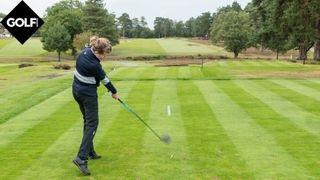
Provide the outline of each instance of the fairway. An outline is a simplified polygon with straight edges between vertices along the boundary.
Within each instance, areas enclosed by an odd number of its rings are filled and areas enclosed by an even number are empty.
[[[196,56],[200,54],[203,55],[211,55],[232,56],[221,47],[193,42],[185,38],[168,38],[166,39],[122,39],[118,45],[115,45],[111,54],[111,58],[115,57],[118,58],[141,56],[147,57],[148,56],[164,56],[168,55],[177,56],[185,56],[189,55]],[[17,40],[11,39],[0,39],[0,58],[4,59],[7,58],[25,58],[46,58],[50,57],[50,60],[57,56],[57,52],[48,52],[43,50],[43,46],[39,38],[31,38],[22,46]],[[61,54],[67,58],[72,58],[69,51]]]
[[[170,39],[157,39],[157,41],[165,51],[167,55],[196,55],[200,54],[205,55],[211,54],[220,55],[226,55],[231,54],[227,52],[221,47],[219,47],[211,45],[203,44],[192,42],[187,39],[182,39],[172,38]]]
[[[11,39],[7,40],[0,40],[0,57],[34,57],[39,56],[43,54],[47,54],[45,50],[42,49],[42,44],[39,38],[31,38],[23,45],[22,45],[16,40]]]
[[[104,157],[100,160],[89,160],[89,166],[93,179],[272,179],[320,179],[320,112],[319,108],[320,94],[319,66],[305,66],[279,61],[217,61],[206,64],[203,70],[198,66],[192,65],[181,67],[156,67],[141,62],[133,66],[124,66],[125,63],[107,62],[103,65],[119,91],[120,97],[140,115],[160,134],[169,134],[173,140],[170,145],[163,144],[131,114],[126,111],[120,104],[109,97],[103,87],[99,87],[99,128],[95,139],[96,151]],[[0,136],[1,172],[0,179],[74,179],[85,178],[71,162],[78,149],[82,133],[82,121],[79,109],[71,94],[72,71],[62,71],[54,70],[50,63],[38,63],[37,66],[20,69],[14,64],[0,64],[0,100],[2,107],[0,111]]]

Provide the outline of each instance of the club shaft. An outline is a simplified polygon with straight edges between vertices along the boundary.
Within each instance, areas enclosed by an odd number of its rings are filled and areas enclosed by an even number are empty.
[[[120,99],[118,99],[119,101],[125,108],[126,109],[138,118],[145,126],[149,128],[150,131],[162,141],[160,136],[144,121],[141,117],[126,104]]]

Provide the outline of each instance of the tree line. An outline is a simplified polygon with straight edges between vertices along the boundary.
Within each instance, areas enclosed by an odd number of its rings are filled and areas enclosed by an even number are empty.
[[[277,53],[277,58],[280,53],[284,53],[295,48],[299,53],[298,59],[306,61],[308,57],[307,55],[310,49],[314,48],[314,60],[320,60],[320,5],[319,0],[293,0],[289,1],[281,0],[252,0],[244,9],[236,2],[221,8],[215,13],[205,12],[197,17],[192,17],[185,21],[177,21],[169,18],[161,17],[154,18],[154,28],[150,29],[146,21],[145,17],[135,18],[130,18],[129,13],[124,13],[117,18],[115,14],[109,13],[105,5],[104,0],[87,0],[83,3],[78,0],[62,0],[47,9],[44,17],[46,24],[40,29],[40,35],[45,50],[58,52],[59,56],[61,52],[71,49],[73,54],[82,49],[88,41],[88,36],[93,34],[106,37],[115,45],[119,43],[119,38],[156,38],[179,37],[198,37],[204,39],[209,39],[215,44],[222,44],[226,50],[233,52],[235,57],[238,57],[239,53],[250,47],[254,47],[262,49],[269,49]]]
[[[228,6],[219,10],[212,25],[211,38],[214,43],[223,42],[226,49],[234,53],[236,58],[239,53],[249,47],[257,47],[263,49],[269,49],[277,53],[277,60],[279,53],[285,53],[290,50],[295,49],[299,50],[298,60],[303,60],[304,64],[308,58],[307,55],[310,49],[314,47],[314,60],[320,60],[320,5],[319,0],[293,0],[289,1],[281,0],[252,0],[243,10],[241,8],[235,8],[235,2],[232,7]]]
[[[193,17],[187,20],[186,22],[173,20],[169,18],[160,17],[156,17],[154,21],[154,29],[152,30],[149,28],[147,22],[145,21],[145,17],[141,17],[140,19],[136,18],[131,19],[128,13],[124,13],[117,19],[119,29],[123,38],[155,38],[178,37],[199,37],[208,38],[210,33],[210,29],[212,24],[214,15],[209,12],[206,12],[201,15],[195,18]]]

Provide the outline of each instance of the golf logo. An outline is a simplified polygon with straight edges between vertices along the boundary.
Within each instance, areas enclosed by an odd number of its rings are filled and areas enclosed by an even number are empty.
[[[24,1],[22,1],[3,19],[2,19],[1,23],[18,41],[22,44],[23,44],[45,23]]]

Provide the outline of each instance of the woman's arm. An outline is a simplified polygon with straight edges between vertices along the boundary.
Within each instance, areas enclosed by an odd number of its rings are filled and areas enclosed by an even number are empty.
[[[93,72],[95,72],[94,75],[95,73],[95,78],[96,78],[102,82],[108,90],[110,92],[114,95],[115,94],[117,94],[117,89],[115,88],[110,80],[103,69],[102,68],[101,64],[99,64],[95,69]]]

